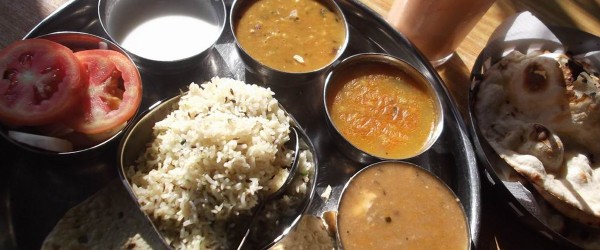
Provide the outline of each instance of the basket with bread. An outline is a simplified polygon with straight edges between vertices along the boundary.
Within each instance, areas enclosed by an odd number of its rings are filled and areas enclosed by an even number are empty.
[[[545,26],[529,13],[522,13],[494,34],[501,40],[490,40],[475,65],[472,76],[473,83],[470,94],[470,113],[472,134],[479,158],[490,176],[490,182],[507,190],[512,198],[509,203],[521,217],[533,217],[539,230],[552,239],[566,241],[579,247],[588,248],[600,248],[600,91],[599,66],[594,63],[595,54],[575,55],[570,50],[581,51],[577,44],[564,44],[550,32],[540,32]],[[540,27],[523,27],[523,23],[531,23],[533,19]],[[525,29],[537,29],[529,34]]]

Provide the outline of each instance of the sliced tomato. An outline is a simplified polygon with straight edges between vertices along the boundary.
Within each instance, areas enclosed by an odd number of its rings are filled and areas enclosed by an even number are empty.
[[[0,71],[1,75],[0,84],[0,121],[12,126],[25,125],[31,126],[51,123],[71,113],[74,108],[79,102],[83,92],[82,71],[78,61],[70,49],[60,44],[45,39],[28,39],[15,42],[0,51]]]
[[[87,50],[76,52],[75,55],[83,68],[87,72],[88,80],[87,93],[84,94],[80,112],[73,120],[72,125],[74,130],[86,134],[97,134],[112,130],[120,126],[133,116],[137,110],[141,102],[142,96],[142,89],[141,78],[134,64],[124,55],[118,52],[110,50]]]

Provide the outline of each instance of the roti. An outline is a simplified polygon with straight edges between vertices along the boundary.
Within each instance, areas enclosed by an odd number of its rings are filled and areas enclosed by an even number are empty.
[[[138,208],[121,183],[114,181],[80,204],[70,209],[56,225],[44,241],[41,250],[70,249],[155,249],[162,244],[156,234],[152,231],[151,224],[145,220],[144,216]],[[271,249],[275,250],[296,249],[334,249],[333,239],[326,229],[321,219],[315,216],[305,215],[297,226],[286,237]]]
[[[590,66],[563,54],[538,52],[525,55],[514,50],[485,72],[483,80],[479,83],[475,103],[475,115],[480,132],[502,159],[530,182],[551,205],[568,217],[592,226],[600,227],[600,135],[600,83],[597,72]]]
[[[294,229],[284,238],[269,250],[284,250],[288,249],[301,250],[331,250],[335,249],[334,245],[334,241],[332,237],[329,233],[323,220],[319,217],[312,215],[305,215]]]
[[[154,249],[150,246],[160,246],[160,240],[152,231],[151,225],[145,221],[141,212],[120,182],[114,181],[80,204],[69,210],[53,229],[43,242],[41,249]]]

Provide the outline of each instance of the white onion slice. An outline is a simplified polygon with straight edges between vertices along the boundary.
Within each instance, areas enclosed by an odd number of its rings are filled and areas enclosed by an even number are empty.
[[[73,151],[73,147],[72,143],[66,140],[58,138],[39,135],[26,133],[15,131],[8,131],[8,136],[13,139],[21,143],[31,146],[51,151],[58,152],[64,152]]]

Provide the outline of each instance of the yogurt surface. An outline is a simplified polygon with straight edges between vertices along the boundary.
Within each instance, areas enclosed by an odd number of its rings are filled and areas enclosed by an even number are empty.
[[[217,38],[219,31],[217,25],[201,19],[194,17],[182,15],[168,15],[150,19],[133,28],[121,41],[121,45],[127,50],[139,56],[149,59],[160,61],[170,61],[184,59],[199,53],[211,46]]]

